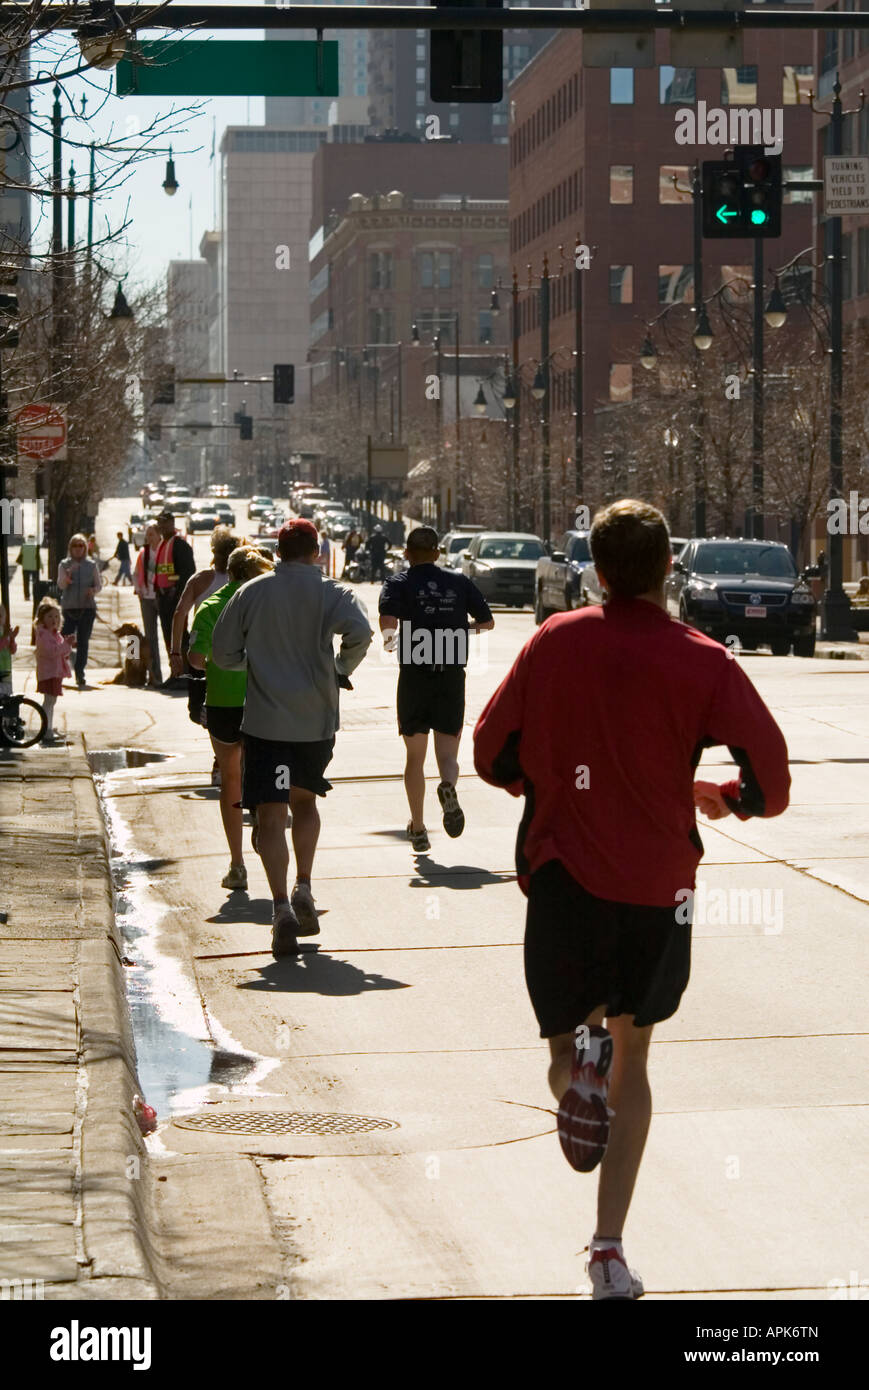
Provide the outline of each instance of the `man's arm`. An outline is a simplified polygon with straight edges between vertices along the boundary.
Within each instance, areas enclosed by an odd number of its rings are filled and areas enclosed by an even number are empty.
[[[476,632],[493,629],[495,625],[494,619],[488,604],[477,586],[471,580],[466,578],[467,594],[467,607],[469,615],[474,619],[473,627]]]
[[[207,588],[210,581],[210,571],[201,571],[192,575],[187,581],[173,615],[171,630],[171,643],[172,651],[180,651],[186,618],[199,594]]]
[[[195,573],[196,567],[192,548],[187,541],[176,536],[173,548],[173,559],[175,571],[179,577],[179,583],[186,585],[190,577]]]
[[[246,630],[244,622],[244,614],[241,601],[245,597],[240,589],[231,597],[218,618],[212,634],[211,658],[218,667],[229,670],[243,670],[247,668],[246,649]]]
[[[332,630],[342,636],[341,646],[335,660],[336,669],[339,675],[349,676],[363,660],[373,638],[373,631],[368,620],[367,610],[356,594],[348,590],[344,590],[334,615]]]
[[[788,807],[790,783],[787,748],[784,738],[772,715],[747,676],[733,658],[722,661],[723,671],[705,720],[706,735],[703,743],[727,745],[740,770],[739,776],[720,786],[716,783],[697,781],[694,785],[695,805],[713,820],[733,812],[742,821],[756,816],[769,817],[781,814]]]
[[[523,648],[510,671],[493,695],[481,715],[474,731],[474,765],[480,777],[491,784],[505,788],[512,795],[521,795],[524,790],[524,773],[519,760],[519,747],[524,721],[526,693],[531,663],[539,634],[535,634]]]

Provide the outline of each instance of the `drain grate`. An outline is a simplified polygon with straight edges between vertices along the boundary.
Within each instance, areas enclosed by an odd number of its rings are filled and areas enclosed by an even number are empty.
[[[270,1111],[248,1111],[235,1113],[224,1112],[215,1114],[204,1113],[174,1118],[174,1124],[182,1128],[228,1134],[353,1134],[398,1128],[398,1123],[384,1118],[341,1114]]]

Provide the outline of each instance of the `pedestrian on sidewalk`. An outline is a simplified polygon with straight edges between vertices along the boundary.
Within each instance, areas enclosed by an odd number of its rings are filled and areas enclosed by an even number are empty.
[[[203,601],[225,587],[228,581],[227,560],[240,543],[227,526],[221,525],[215,528],[211,537],[212,565],[195,573],[188,579],[174,612],[172,622],[172,647],[169,660],[172,679],[177,680],[183,675],[185,661],[182,646],[187,616],[191,609],[195,612]],[[189,668],[188,685],[188,712],[192,722],[204,725],[205,679],[200,670]],[[220,773],[218,761],[215,757],[211,774],[211,785],[220,786]]]
[[[217,666],[211,656],[213,629],[228,601],[243,584],[274,569],[274,560],[264,558],[254,546],[242,546],[233,550],[227,562],[227,583],[199,604],[191,631],[188,660],[192,667],[205,673],[205,708],[206,722],[220,776],[220,806],[223,826],[231,856],[230,869],[222,880],[222,886],[234,890],[247,890],[247,873],[243,856],[242,772],[242,724],[247,678],[246,670],[230,671]]]
[[[57,699],[63,695],[63,678],[70,678],[71,672],[68,657],[77,645],[74,633],[67,638],[60,633],[62,614],[60,607],[54,599],[46,597],[39,604],[35,620],[37,692],[44,696],[43,705],[46,718],[46,727],[42,742],[50,743],[64,740],[53,729],[54,711]]]
[[[429,733],[433,731],[435,755],[441,780],[437,789],[446,833],[454,839],[463,833],[465,818],[457,798],[458,752],[465,711],[465,674],[468,657],[469,615],[474,621],[474,632],[494,629],[494,619],[482,594],[469,578],[438,566],[438,534],[432,527],[422,526],[410,531],[405,552],[410,568],[385,580],[379,599],[380,624],[386,650],[397,650],[400,668],[397,691],[398,728],[406,747],[404,781],[411,817],[406,832],[415,854],[431,849],[424,818],[425,770]]]
[[[151,651],[151,664],[150,675],[152,685],[158,686],[162,684],[162,673],[159,642],[159,629],[155,586],[156,560],[161,540],[159,530],[153,522],[145,528],[143,544],[137,555],[133,576],[133,586],[140,603],[143,630]]]
[[[86,689],[86,669],[90,638],[96,615],[96,595],[103,586],[97,559],[87,557],[88,539],[83,533],[76,533],[70,538],[68,554],[59,564],[57,583],[61,591],[61,606],[63,618],[62,633],[64,637],[75,635],[75,676],[77,689]]]
[[[243,806],[255,815],[253,846],[263,861],[273,898],[272,952],[275,957],[298,953],[297,936],[319,934],[319,924],[310,882],[321,822],[315,799],[332,789],[323,774],[332,757],[339,720],[339,686],[352,690],[349,676],[365,656],[373,636],[364,605],[349,588],[322,575],[318,563],[318,533],[310,521],[297,519],[284,523],[278,535],[279,560],[273,573],[260,576],[231,596],[213,631],[212,658],[223,669],[249,671],[242,728],[244,739]],[[288,803],[292,817],[292,836],[297,872],[291,899],[287,893],[288,855],[286,837]],[[334,636],[343,638],[337,657],[333,651]]]
[[[172,622],[179,600],[188,580],[195,572],[195,562],[192,548],[176,529],[174,514],[168,509],[163,509],[156,519],[161,540],[156,559],[155,574],[158,613],[171,668],[171,654],[174,649],[172,638]],[[189,637],[185,621],[177,651],[182,658],[186,652]],[[180,671],[177,677],[173,675],[165,682],[164,688],[177,688],[181,683]]]
[[[118,531],[117,536],[117,546],[112,558],[119,560],[119,570],[112,585],[117,586],[125,580],[132,585],[132,577],[130,567],[130,548],[128,540],[124,538],[123,531]]]
[[[675,1014],[689,977],[694,874],[703,851],[696,824],[695,806],[711,819],[779,815],[787,806],[790,782],[785,741],[772,716],[730,650],[667,615],[663,584],[672,563],[669,534],[662,514],[642,501],[622,500],[597,513],[590,532],[591,555],[609,602],[551,618],[530,638],[483,712],[475,730],[475,763],[481,778],[526,799],[516,850],[519,883],[528,900],[525,939],[525,977],[542,1036],[550,1043],[549,1085],[559,1103],[558,1132],[565,1156],[576,1171],[599,1169],[597,1220],[587,1267],[594,1299],[640,1297],[643,1283],[627,1266],[621,1242],[651,1117],[647,1057],[653,1026]],[[724,785],[693,779],[703,748],[726,744],[740,772]]]
[[[16,639],[19,631],[19,627],[12,628],[9,617],[4,606],[0,602],[0,697],[13,695],[12,668],[12,657],[17,653],[17,644]]]
[[[24,597],[28,601],[31,596],[31,583],[35,584],[41,570],[41,560],[40,549],[35,536],[29,535],[23,543],[16,561],[21,566]]]
[[[363,544],[364,539],[361,533],[355,529],[351,529],[345,536],[343,547],[344,559],[341,578],[347,577],[348,568],[360,548]]]
[[[385,582],[386,578],[386,557],[388,549],[388,540],[380,524],[377,524],[368,539],[367,548],[371,563],[371,581]]]
[[[318,561],[324,575],[328,577],[330,572],[331,552],[331,544],[328,536],[324,532],[320,541]]]

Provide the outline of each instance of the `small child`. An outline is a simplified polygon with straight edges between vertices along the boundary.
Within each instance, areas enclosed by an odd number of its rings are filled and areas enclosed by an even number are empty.
[[[75,646],[76,637],[63,638],[59,631],[62,619],[61,610],[56,601],[45,597],[38,606],[35,622],[37,678],[37,691],[44,695],[44,709],[46,717],[46,729],[43,741],[50,744],[59,740],[53,728],[54,708],[58,697],[62,695],[64,677],[70,678],[72,674],[68,658]]]
[[[5,607],[0,603],[0,696],[11,695],[13,691],[12,684],[12,657],[16,652],[17,648],[16,639],[19,631],[19,627],[11,628]]]

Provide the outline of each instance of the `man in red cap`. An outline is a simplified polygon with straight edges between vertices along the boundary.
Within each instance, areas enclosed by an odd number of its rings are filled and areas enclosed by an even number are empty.
[[[283,524],[278,536],[278,560],[274,572],[249,581],[231,597],[214,628],[211,659],[225,669],[247,669],[248,675],[242,730],[244,737],[243,805],[255,815],[253,846],[263,861],[273,898],[272,955],[297,955],[297,936],[319,934],[318,916],[311,890],[311,873],[321,824],[315,799],[332,789],[323,774],[332,757],[339,720],[339,685],[352,690],[348,677],[364,658],[373,636],[365,608],[352,589],[323,575],[319,565],[319,536],[311,521],[295,519]],[[292,839],[298,873],[291,897],[287,893],[288,855],[286,829],[288,803],[292,814]],[[342,636],[338,655],[333,654],[333,637]]]

